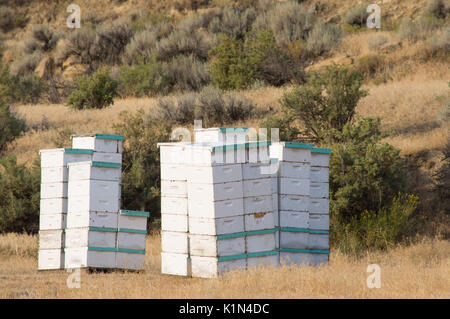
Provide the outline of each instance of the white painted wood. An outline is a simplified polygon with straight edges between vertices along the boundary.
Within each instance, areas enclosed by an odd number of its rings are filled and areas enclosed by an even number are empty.
[[[118,212],[107,212],[87,211],[82,212],[71,212],[67,217],[67,227],[70,228],[96,227],[109,228],[118,228]]]
[[[279,164],[279,176],[282,177],[301,179],[309,179],[311,175],[310,174],[310,167],[309,163],[303,162],[292,162],[280,161]]]
[[[162,252],[182,254],[189,254],[189,234],[186,232],[179,232],[161,231],[161,248]]]
[[[251,235],[247,235],[246,238],[246,252],[249,253],[261,252],[275,250],[276,248],[276,242],[275,233],[269,233],[267,234]]]
[[[234,199],[241,198],[243,197],[243,183],[241,181],[237,182],[222,183],[214,184],[210,184],[188,183],[188,195],[189,201],[218,201]]]
[[[247,147],[245,150],[245,158],[247,163],[268,163],[270,159],[269,148],[269,147],[260,145],[259,147]]]
[[[274,193],[273,195],[272,193],[272,201],[273,209],[274,211],[278,211],[279,209],[279,197],[278,193]]]
[[[327,214],[323,214],[309,213],[309,227],[310,229],[319,230],[329,230],[329,215]]]
[[[194,139],[196,143],[215,142],[223,142],[227,144],[243,143],[248,142],[248,131],[240,132],[225,132],[221,131],[221,128],[206,128],[198,129],[194,128]]]
[[[245,215],[245,223],[244,230],[246,231],[250,231],[268,229],[273,229],[275,226],[275,220],[274,213],[272,212],[265,212],[261,213],[249,214]]]
[[[69,199],[68,204],[68,212],[97,211],[117,212],[120,207],[120,183],[115,181],[85,180],[80,180],[76,181],[70,181],[68,188]]]
[[[80,149],[89,149],[93,150],[97,152],[110,153],[122,153],[122,140],[103,139],[97,138],[93,135],[94,136],[72,136],[72,147]]]
[[[228,217],[242,215],[244,214],[244,209],[243,198],[239,198],[235,199],[218,201],[203,201],[196,199],[188,198],[188,205],[189,215],[193,217],[218,218]]]
[[[68,202],[67,198],[52,198],[50,199],[41,199],[40,202],[40,213],[41,215],[46,214],[52,214],[67,213],[68,203]]]
[[[272,183],[271,178],[265,178],[263,179],[247,180],[243,181],[243,191],[244,197],[261,196],[267,195],[271,195],[272,193]]]
[[[64,247],[64,234],[63,230],[40,230],[39,233],[39,249],[60,249]]]
[[[119,248],[128,249],[145,250],[146,248],[146,234],[130,232],[120,230],[117,234],[117,247]]]
[[[53,183],[47,183],[41,184],[41,199],[60,198],[67,198],[68,196],[68,183],[66,182],[55,182]]]
[[[329,167],[329,154],[321,153],[313,153],[315,152],[311,153],[311,160],[310,162],[311,166],[322,167]]]
[[[188,199],[189,198],[185,197],[162,196],[161,197],[161,214],[168,214],[187,215],[188,213]]]
[[[245,253],[245,238],[241,237],[226,239],[217,240],[217,236],[204,235],[200,235],[190,234],[189,237],[190,252],[191,256],[219,257],[224,256],[236,255]]]
[[[186,168],[187,174],[187,179],[189,183],[207,183],[205,184],[222,183],[240,181],[242,180],[242,170],[241,166],[244,164],[229,164],[231,165],[211,166],[190,166]]]
[[[311,182],[310,185],[310,197],[313,198],[329,198],[329,183],[321,183]]]
[[[38,253],[38,269],[41,270],[64,269],[64,261],[65,257],[64,253],[61,248],[57,249],[40,249]]]
[[[311,161],[311,149],[305,148],[304,149],[300,148],[293,148],[285,147],[283,142],[274,142],[270,147],[270,158],[277,158],[281,161],[300,162],[306,162],[306,163]]]
[[[309,179],[304,179],[288,178],[282,177],[279,179],[280,187],[280,194],[287,195],[306,195],[306,196],[310,194],[310,183]]]
[[[188,232],[189,228],[188,227],[188,216],[182,215],[161,214],[161,230],[166,231]]]
[[[275,234],[276,244],[276,248],[279,249],[280,247],[280,231],[277,231]]]
[[[280,226],[283,227],[305,228],[309,228],[309,214],[308,212],[286,211],[280,211]]]
[[[39,152],[41,156],[41,168],[56,167],[66,167],[68,163],[75,162],[84,161],[88,161],[92,160],[92,154],[88,154],[66,153],[64,148],[57,149],[53,149],[41,150]]]
[[[71,163],[68,165],[69,171],[69,179],[72,183],[74,181],[87,180],[115,181],[118,182],[121,180],[121,168],[102,167],[94,166],[93,167],[92,162],[83,162]]]
[[[116,252],[116,268],[120,269],[137,270],[143,270],[145,265],[145,254],[128,252],[123,252],[120,251]]]
[[[116,251],[98,251],[90,250],[86,247],[79,247],[75,248],[65,248],[65,268],[84,268],[88,267],[97,268],[116,268]]]
[[[308,247],[309,233],[305,232],[299,232],[281,231],[280,234],[280,247],[283,248],[305,249],[309,248]]]
[[[278,194],[278,179],[275,175],[274,177],[271,177],[272,187],[272,193],[274,194]]]
[[[273,210],[273,199],[272,195],[266,195],[264,196],[258,196],[248,197],[244,198],[244,213],[247,214],[257,213],[272,212]]]
[[[327,167],[317,167],[311,166],[311,171],[310,169],[311,175],[311,182],[317,182],[328,183],[329,181],[329,168]]]
[[[329,199],[325,198],[311,198],[309,202],[309,211],[313,213],[320,213],[329,214]]]
[[[275,254],[277,255],[260,256],[247,258],[247,269],[249,269],[255,267],[270,266],[277,267],[280,265],[279,262],[279,254]]]
[[[279,195],[280,199],[279,200],[280,210],[305,211],[308,211],[310,199],[309,196],[299,195]]]
[[[190,156],[189,145],[185,143],[158,143],[158,147],[160,148],[160,160],[161,164],[185,164],[190,162]]]
[[[191,273],[190,268],[191,260],[188,256],[188,254],[183,254],[171,253],[161,252],[161,273],[166,274],[184,276],[190,276]]]
[[[244,180],[251,180],[265,178],[271,178],[271,174],[267,174],[268,171],[269,173],[269,163],[263,163],[260,162],[256,163],[250,163],[242,164],[242,176]]]
[[[245,163],[245,148],[242,147],[235,149],[232,147],[228,150],[223,151],[219,150],[212,152],[213,147],[224,146],[220,144],[192,144],[189,148],[189,159],[188,163],[193,166],[213,166],[234,164]]]
[[[187,196],[187,182],[185,181],[171,180],[161,180],[161,195],[164,196],[178,196],[183,197]]]
[[[42,167],[41,170],[41,183],[48,183],[63,182],[67,182],[68,180],[68,171],[67,167],[59,166],[61,167]]]
[[[122,154],[120,153],[112,153],[98,152],[94,151],[92,161],[102,162],[115,163],[122,163]]]
[[[308,249],[317,249],[328,250],[329,248],[329,234],[315,234],[311,233],[308,239]]]
[[[279,215],[280,217],[279,210],[277,210],[273,212],[274,216],[274,226],[278,226],[276,227],[280,226],[280,220]]]
[[[42,230],[55,230],[62,229],[66,228],[66,222],[67,214],[43,214],[45,215],[40,215],[40,224],[39,229]]]
[[[118,215],[118,220],[117,227],[120,228],[132,229],[141,230],[146,230],[147,228],[147,217],[125,215],[120,211]]]
[[[84,228],[68,228],[65,230],[66,234],[65,239],[65,248],[91,247],[98,247],[115,248],[117,239],[117,231],[98,231],[90,230],[88,226]]]
[[[209,278],[215,278],[223,274],[223,273],[235,270],[242,270],[246,269],[246,258],[226,261],[218,261],[218,258],[213,257],[195,256],[191,256],[192,272],[192,277]]]
[[[160,175],[162,180],[185,181],[187,181],[187,176],[188,170],[186,165],[182,164],[161,164],[160,167]]]
[[[218,235],[234,233],[243,232],[244,230],[244,216],[242,215],[240,216],[236,216],[221,218],[201,218],[189,216],[189,234],[212,235]]]
[[[295,264],[309,266],[317,266],[321,264],[325,264],[328,263],[328,255],[326,254],[305,253],[301,252],[280,252],[280,263],[283,265],[290,265]]]

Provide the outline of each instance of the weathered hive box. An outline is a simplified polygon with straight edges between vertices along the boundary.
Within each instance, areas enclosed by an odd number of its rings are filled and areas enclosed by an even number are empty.
[[[243,183],[240,181],[236,182],[220,183],[210,184],[188,183],[188,203],[191,201],[207,201],[211,202],[218,201],[222,201],[242,198],[243,190]]]
[[[329,230],[329,214],[323,214],[309,213],[309,218],[308,225],[309,223],[309,228],[313,230]]]
[[[121,178],[121,164],[119,163],[100,162],[94,161],[88,161],[82,162],[70,163],[70,168],[69,177],[70,181],[88,180],[92,180],[111,181],[120,182]]]
[[[41,214],[39,218],[39,229],[42,230],[58,230],[66,228],[67,220],[67,214]]]
[[[309,200],[309,204],[308,208],[309,212],[314,213],[330,214],[329,213],[329,199],[327,198],[312,198]]]
[[[311,149],[313,148],[313,144],[306,143],[286,142],[277,142],[270,145],[270,158],[276,158],[280,161],[295,162],[300,163],[298,162],[310,163],[311,159]]]
[[[66,182],[53,182],[51,183],[42,183],[41,186],[41,199],[66,198],[68,197],[68,183]]]
[[[307,212],[289,211],[280,211],[280,226],[283,227],[289,227],[304,228],[308,229],[309,227],[309,213]]]
[[[126,210],[120,210],[118,217],[118,229],[129,229],[147,231],[147,220],[150,216],[149,212],[140,211]]]
[[[280,179],[279,177],[280,189],[280,195],[301,195],[306,196],[310,195],[310,189],[312,186],[312,182],[310,186],[310,181],[309,179],[305,179],[289,178],[281,177]]]
[[[118,229],[118,219],[117,212],[90,211],[82,211],[80,212],[71,212],[67,217],[67,227],[70,228],[96,227],[105,228],[111,228]]]
[[[274,251],[270,251],[258,253],[247,254],[247,269],[250,269],[254,267],[265,266],[275,266],[275,267],[279,266],[279,254],[278,250],[272,250]]]
[[[311,158],[310,165],[313,167],[324,167],[328,168],[329,166],[329,160],[331,152],[331,149],[327,148],[312,148],[311,151]]]
[[[186,232],[161,231],[161,248],[162,252],[172,253],[179,254],[189,254],[189,234]]]
[[[109,181],[93,180],[77,180],[69,182],[68,193],[69,194],[68,209],[69,213],[75,212],[92,211],[100,211],[115,212],[119,211],[120,203],[120,183],[116,181]],[[70,170],[70,164],[69,165],[69,172]]]
[[[187,182],[185,181],[171,180],[161,180],[161,194],[162,196],[173,197],[186,197],[187,195]]]
[[[187,176],[187,181],[190,183],[201,183],[210,184],[217,183],[238,182],[242,180],[242,164],[228,164],[220,166],[194,166],[186,168]]]
[[[106,134],[88,134],[84,135],[72,135],[72,148],[88,149],[93,150],[97,152],[108,153],[122,153],[122,142],[124,138],[122,135]]]
[[[171,253],[161,252],[161,272],[164,274],[184,276],[191,276],[191,258],[189,258],[188,254]]]
[[[91,247],[78,247],[74,248],[64,248],[65,256],[65,268],[116,268],[116,256],[117,248]]]
[[[187,196],[185,197],[162,196],[161,196],[161,214],[167,214],[184,215],[188,216],[188,201]]]
[[[162,213],[161,216],[161,230],[166,231],[184,232],[188,232],[189,228],[188,225],[188,221],[189,219],[187,215],[178,215],[166,214]]]
[[[63,229],[57,229],[53,230],[40,230],[39,233],[39,247],[41,250],[44,249],[60,249],[64,246],[65,234]]]
[[[276,249],[276,228],[271,230],[263,230],[257,231],[247,232],[245,239],[246,245],[246,253],[255,253],[268,251],[272,251]]]
[[[66,231],[65,244],[65,248],[93,247],[112,248],[116,248],[117,234],[117,228],[87,227],[82,228],[67,228]]]
[[[208,235],[221,235],[225,234],[243,232],[244,230],[244,215],[235,216],[220,218],[209,218],[189,217],[189,231],[191,234]]]
[[[310,200],[309,195],[288,195],[282,194],[280,195],[279,196],[279,207],[280,211],[305,211],[305,212],[309,211],[310,204]]]
[[[308,249],[309,234],[309,230],[303,228],[286,227],[282,227],[280,233],[280,245],[282,248],[299,249]]]
[[[217,236],[205,235],[201,235],[189,234],[189,240],[190,252],[191,256],[217,257],[237,255],[240,254],[245,254],[246,247],[245,242],[245,237],[236,237],[225,235]]]
[[[251,231],[263,230],[268,229],[272,229],[276,226],[275,224],[275,220],[274,213],[269,211],[269,212],[256,213],[252,214],[247,214],[245,215],[244,224],[244,229],[246,232]]]
[[[263,196],[267,196],[272,195],[272,182],[270,178],[263,178],[265,179],[244,180],[243,183],[243,193],[244,197]]]
[[[191,260],[192,276],[196,277],[207,278],[215,278],[221,275],[226,272],[233,270],[239,270],[246,269],[246,254],[231,256],[223,257],[215,257],[195,256],[191,256]]]
[[[261,196],[257,196],[245,197],[244,200],[244,213],[247,214],[264,213],[268,213],[273,211],[273,196],[271,195],[263,195]]]
[[[225,144],[229,144],[242,143],[248,142],[248,135],[249,129],[246,127],[219,127],[217,128],[194,128],[194,138],[196,143],[213,142],[221,142]]]
[[[64,261],[65,257],[64,250],[60,247],[61,248],[53,249],[40,249],[38,253],[38,269],[41,270],[45,270],[64,269],[65,265]]]
[[[50,198],[48,199],[41,199],[40,202],[40,214],[50,214],[67,213],[68,206],[68,202],[67,198]]]
[[[244,204],[242,196],[238,198],[226,200],[216,201],[201,201],[197,199],[188,198],[188,206],[189,216],[195,217],[212,218],[222,218],[243,215],[244,213]]]
[[[143,270],[145,263],[145,250],[131,249],[118,248],[116,254],[116,259],[115,268],[119,269],[136,270]]]
[[[145,251],[146,247],[146,240],[147,230],[128,229],[124,228],[119,228],[117,235],[117,249],[128,249],[141,251]]]
[[[60,148],[58,149],[54,149],[40,150],[39,152],[41,156],[41,168],[62,168],[66,167],[70,163],[84,161],[91,161],[94,153],[93,150],[86,149],[66,148]],[[64,175],[64,171],[59,170],[57,171],[47,170],[43,170],[43,176],[50,175],[61,174],[58,176],[66,178],[65,179],[67,182],[67,175]],[[48,182],[44,178],[41,182]],[[61,180],[56,181],[63,181],[63,179],[59,179]]]
[[[317,266],[321,264],[328,263],[329,255],[329,250],[316,250],[294,249],[282,248],[280,252],[280,263],[288,265],[293,264],[302,264],[312,266]]]

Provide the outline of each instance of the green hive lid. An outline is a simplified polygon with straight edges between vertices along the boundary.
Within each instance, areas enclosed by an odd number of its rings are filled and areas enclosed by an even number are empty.
[[[247,256],[248,258],[257,257],[267,256],[274,255],[278,254],[278,250],[271,250],[273,251],[268,251],[252,253],[248,253]]]
[[[89,229],[89,231],[95,231],[112,232],[116,232],[119,230],[116,228],[112,228],[100,227],[96,227],[90,226]]]
[[[118,140],[124,140],[124,136],[123,135],[111,134],[95,134],[95,137],[99,139],[103,139]]]
[[[328,154],[332,153],[332,150],[329,148],[312,148],[311,152],[313,153],[317,153]]]
[[[248,132],[249,128],[247,127],[220,127],[219,130],[224,133],[225,132]]]
[[[118,252],[135,253],[141,254],[145,254],[145,250],[129,249],[122,248],[118,248],[117,251]]]
[[[279,161],[279,159],[277,158],[270,158],[270,162],[271,164],[274,163],[278,163]]]
[[[291,142],[284,142],[284,146],[288,148],[296,148],[307,149],[311,149],[313,148],[313,144],[309,143]]]
[[[147,231],[145,230],[130,229],[126,228],[119,228],[118,231],[119,232],[133,233],[140,234],[147,234]]]
[[[260,142],[251,142],[236,144],[227,144],[223,145],[215,146],[212,147],[212,152],[216,152],[225,151],[235,150],[243,148],[252,148],[263,147],[267,147],[271,145],[271,141],[262,141]]]
[[[121,164],[120,163],[102,162],[97,161],[93,161],[92,164],[93,167],[98,167],[115,168],[120,168],[121,166]]]
[[[248,256],[245,253],[244,254],[240,254],[236,255],[226,256],[218,257],[218,261],[226,261],[240,259],[244,259]]]
[[[124,210],[122,210],[121,209],[120,214],[130,216],[145,217],[149,217],[151,213],[142,211]]]
[[[280,251],[283,252],[292,252],[313,253],[324,254],[328,254],[331,252],[328,250],[310,249],[302,249],[284,248],[280,248]]]
[[[75,154],[90,154],[92,155],[94,151],[90,149],[80,149],[68,148],[64,148],[64,152],[66,153]]]

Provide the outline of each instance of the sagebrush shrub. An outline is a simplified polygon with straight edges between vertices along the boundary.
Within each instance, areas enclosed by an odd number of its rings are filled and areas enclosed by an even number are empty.
[[[252,101],[246,98],[242,95],[237,93],[229,92],[224,96],[225,118],[226,122],[231,123],[238,121],[242,121],[250,118],[253,114],[254,109],[254,105]]]
[[[403,39],[407,40],[412,43],[425,39],[432,35],[442,24],[442,22],[432,16],[422,16],[413,21],[409,19],[403,19],[399,26],[398,35]]]
[[[60,36],[46,26],[42,25],[37,25],[32,28],[31,33],[31,37],[26,41],[31,41],[35,43],[29,44],[28,50],[29,50],[38,43],[39,49],[45,52],[50,51],[56,47],[56,44]]]
[[[449,13],[450,11],[450,2],[447,0],[428,0],[425,12],[427,14],[435,16],[437,18],[445,19]]]
[[[0,30],[4,32],[7,32],[19,27],[23,27],[26,25],[27,21],[26,17],[23,15],[14,11],[11,9],[5,6],[0,6]]]
[[[314,26],[307,39],[305,48],[306,50],[306,55],[310,57],[315,57],[328,55],[339,43],[341,39],[342,35],[341,29],[337,26],[330,24],[316,23]]]
[[[375,35],[371,37],[367,40],[367,42],[368,48],[371,50],[375,50],[379,48],[381,46],[387,43],[390,40],[384,35]]]
[[[209,30],[214,33],[220,33],[224,34],[228,36],[235,37],[239,39],[243,39],[245,35],[251,28],[252,24],[256,18],[257,14],[253,8],[249,8],[243,11],[241,10],[229,8],[223,8],[220,16],[217,16],[212,19],[208,26]]]
[[[368,3],[365,3],[354,6],[347,11],[344,16],[344,21],[346,24],[359,26],[361,27],[365,24],[368,17],[369,17],[369,13],[367,11]]]
[[[67,105],[76,109],[99,108],[104,108],[114,103],[114,99],[118,94],[117,92],[118,82],[114,80],[110,77],[107,69],[98,69],[91,77],[84,75],[80,76],[77,81],[77,89],[73,90],[71,94],[69,95]]]
[[[148,63],[152,58],[153,53],[156,48],[157,40],[157,36],[154,31],[144,30],[135,34],[130,43],[126,46],[124,51],[123,58],[124,63],[128,65],[132,65],[142,63]]]
[[[133,35],[133,30],[128,24],[123,22],[119,22],[110,26],[107,26],[103,28],[97,33],[95,42],[91,49],[93,54],[98,61],[109,64],[115,64],[119,63],[122,54],[126,46],[131,39]]]
[[[168,62],[165,73],[171,82],[171,86],[176,90],[185,91],[191,91],[189,90],[197,91],[208,84],[210,81],[209,69],[207,64],[199,60],[193,55],[186,56],[184,55],[180,55]]]
[[[39,51],[35,51],[34,53],[25,55],[15,60],[11,65],[10,72],[14,75],[23,76],[30,73],[34,72],[35,69],[41,60],[42,58],[42,53]]]
[[[39,226],[39,211],[40,189],[40,171],[36,166],[32,169],[27,169],[23,164],[18,164],[15,155],[11,155],[0,159],[0,233],[13,232],[37,233]]]
[[[364,78],[374,78],[376,74],[380,72],[380,70],[384,68],[385,60],[384,62],[384,57],[379,55],[373,54],[369,54],[371,55],[366,55],[359,58],[356,64],[356,69],[362,74]]]
[[[62,46],[58,46],[59,50],[57,53],[57,61],[62,64],[69,56],[73,56],[78,58],[81,63],[90,65],[94,60],[94,55],[91,49],[94,45],[96,34],[94,30],[90,28],[80,28],[72,31]]]

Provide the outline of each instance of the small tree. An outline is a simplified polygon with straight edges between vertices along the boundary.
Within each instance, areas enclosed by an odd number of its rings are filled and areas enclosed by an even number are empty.
[[[362,76],[357,72],[346,67],[333,64],[317,72],[313,73],[311,77],[305,85],[295,88],[291,91],[283,95],[281,102],[282,107],[287,114],[294,120],[298,120],[304,128],[300,133],[304,136],[310,137],[315,141],[323,141],[334,142],[338,141],[338,135],[335,133],[342,131],[345,125],[352,121],[358,101],[363,97],[367,95],[366,91],[361,89],[362,83]]]
[[[68,98],[68,105],[76,109],[98,108],[98,109],[106,107],[114,103],[114,99],[118,94],[117,92],[118,82],[114,80],[110,77],[107,69],[100,69],[91,76],[83,75],[77,80],[78,88],[71,93]]]

